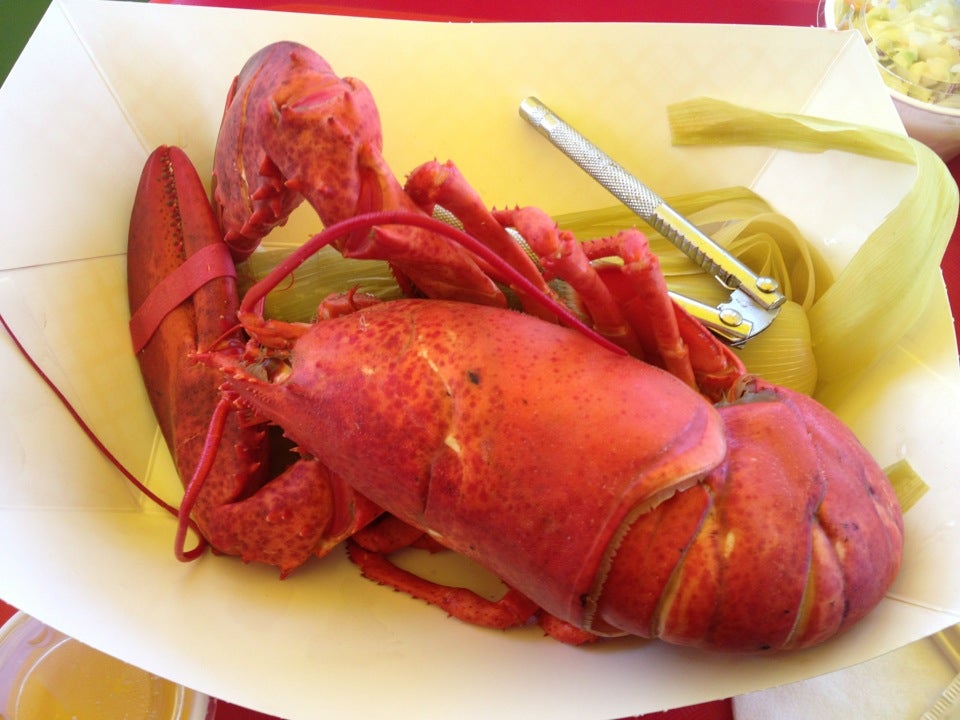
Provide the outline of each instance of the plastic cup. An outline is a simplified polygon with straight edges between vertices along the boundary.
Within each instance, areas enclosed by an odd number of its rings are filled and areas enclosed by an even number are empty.
[[[16,614],[0,628],[0,718],[7,720],[153,720],[205,720],[215,705],[206,696],[125,663],[89,647],[21,612]]]

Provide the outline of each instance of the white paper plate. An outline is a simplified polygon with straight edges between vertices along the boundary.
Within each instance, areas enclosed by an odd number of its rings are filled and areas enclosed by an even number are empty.
[[[735,184],[752,185],[799,225],[839,268],[910,186],[912,168],[834,153],[800,156],[757,148],[670,148],[665,109],[668,103],[704,94],[764,109],[808,113],[902,130],[895,111],[858,39],[817,29],[679,25],[454,25],[78,0],[55,0],[0,93],[0,142],[5,240],[0,246],[0,310],[104,440],[133,471],[173,498],[178,487],[159,439],[129,346],[123,257],[130,204],[147,152],[160,143],[182,145],[201,168],[208,168],[227,85],[249,55],[269,41],[292,38],[318,49],[341,74],[364,78],[380,103],[388,161],[400,176],[429,158],[454,159],[491,205],[536,204],[553,213],[602,206],[611,199],[518,119],[517,103],[529,94],[540,97],[663,195]],[[536,628],[503,634],[466,626],[423,604],[360,579],[356,569],[339,555],[312,564],[281,583],[272,570],[214,556],[183,566],[172,555],[173,522],[138,498],[89,443],[5,340],[0,340],[0,547],[0,597],[93,647],[214,696],[284,717],[492,717],[611,718],[728,696],[820,674],[879,655],[955,622],[960,609],[957,425],[960,377],[946,298],[940,291],[909,336],[836,407],[884,465],[906,455],[933,490],[908,514],[904,572],[877,611],[849,634],[816,650],[768,658],[719,656],[628,639],[579,650],[544,639]],[[282,231],[303,238],[315,225],[306,211]]]

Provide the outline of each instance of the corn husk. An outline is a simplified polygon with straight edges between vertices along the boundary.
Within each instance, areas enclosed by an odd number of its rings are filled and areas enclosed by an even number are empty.
[[[667,110],[673,145],[731,144],[736,145],[758,145],[804,152],[821,152],[828,149],[844,151],[876,158],[902,162],[914,162],[918,143],[901,135],[876,129],[809,116],[755,110],[712,98],[698,98],[670,105]]]
[[[354,288],[385,300],[400,297],[400,290],[386,262],[366,260],[345,260],[333,247],[325,247],[301,265],[287,281],[268,294],[265,300],[264,312],[269,317],[290,322],[311,322],[315,319],[319,303],[330,294],[347,291]],[[259,250],[238,266],[238,285],[241,295],[283,260],[295,247],[278,244]]]
[[[832,282],[832,273],[823,259],[802,235],[792,221],[775,211],[751,190],[740,186],[666,198],[668,203],[757,273],[772,276],[779,281],[784,293],[807,310]],[[628,226],[636,226],[649,237],[651,249],[657,254],[671,290],[691,295],[708,302],[724,300],[730,294],[663,236],[625,207],[619,206],[557,216],[558,225],[582,238],[610,235]]]
[[[668,203],[757,273],[774,277],[789,300],[772,326],[743,346],[734,350],[750,371],[774,383],[811,395],[817,385],[817,365],[812,352],[810,332],[806,312],[832,283],[832,274],[826,263],[789,219],[774,211],[766,201],[747,187],[731,187],[664,198]],[[729,300],[730,291],[705,272],[657,231],[623,205],[558,216],[558,225],[582,238],[610,235],[628,226],[636,226],[648,236],[652,250],[657,254],[669,288],[674,292],[714,305]]]
[[[916,504],[928,491],[929,487],[916,472],[907,460],[903,459],[885,468],[884,471],[890,481],[901,507],[902,512],[906,512]]]
[[[916,179],[910,191],[862,245],[828,290],[812,305],[808,315],[819,377],[816,396],[823,398],[836,383],[860,373],[900,340],[926,305],[932,291],[941,281],[939,265],[957,219],[958,189],[942,160],[930,149],[915,140],[885,131],[799,115],[760,112],[712,99],[701,98],[671,106],[669,113],[674,144],[760,144],[806,152],[840,150],[916,165]]]
[[[749,371],[772,382],[809,395],[815,390],[818,378],[818,367],[813,350],[807,313],[798,302],[788,300],[781,308],[778,318],[759,336],[734,350]]]

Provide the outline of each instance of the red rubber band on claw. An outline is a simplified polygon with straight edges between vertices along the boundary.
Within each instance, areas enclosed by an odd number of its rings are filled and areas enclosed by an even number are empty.
[[[203,247],[189,257],[174,271],[168,275],[153,289],[140,307],[133,314],[130,321],[130,331],[135,353],[139,353],[147,344],[167,314],[188,298],[209,281],[224,277],[236,278],[236,270],[228,248],[224,243],[215,243]]]

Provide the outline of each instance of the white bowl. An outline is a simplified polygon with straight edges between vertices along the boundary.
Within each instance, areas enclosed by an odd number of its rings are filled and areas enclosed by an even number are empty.
[[[0,717],[9,720],[68,720],[72,718],[84,718],[88,720],[114,720],[119,717],[159,720],[205,720],[212,705],[206,696],[170,682],[99,652],[47,626],[21,611],[12,617],[0,628]]]
[[[890,89],[892,98],[908,134],[932,148],[945,162],[960,154],[960,84],[938,83],[934,89],[913,82],[891,62],[877,46],[867,26],[865,13],[872,5],[870,1],[854,4],[847,0],[822,0],[821,22],[826,28],[843,30],[856,29],[860,32],[877,61],[881,75]],[[950,3],[956,8],[956,17],[960,18],[960,0],[913,0],[916,6]],[[945,31],[944,36],[951,42],[960,44],[960,20],[954,27]]]
[[[891,89],[894,103],[909,136],[925,144],[932,149],[946,162],[960,155],[960,110],[948,108],[941,108],[916,100]]]

